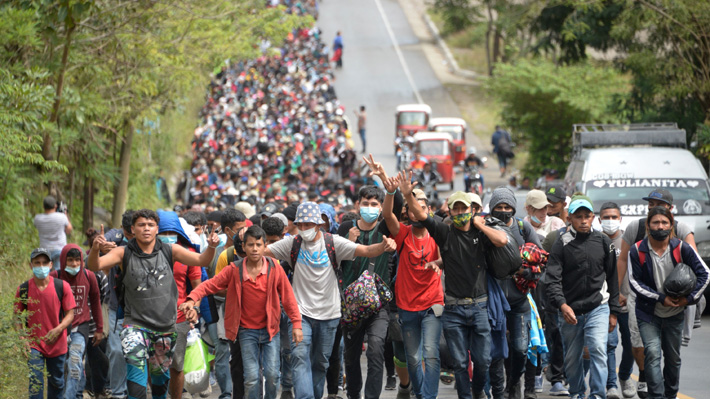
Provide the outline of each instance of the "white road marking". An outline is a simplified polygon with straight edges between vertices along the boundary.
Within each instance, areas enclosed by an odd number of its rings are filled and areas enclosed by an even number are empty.
[[[422,98],[414,82],[414,80],[407,64],[402,53],[399,45],[390,24],[388,19],[385,13],[380,0],[375,0],[375,3],[382,18],[386,29],[394,47],[396,53],[402,66],[404,72],[417,100],[418,103],[424,103]]]

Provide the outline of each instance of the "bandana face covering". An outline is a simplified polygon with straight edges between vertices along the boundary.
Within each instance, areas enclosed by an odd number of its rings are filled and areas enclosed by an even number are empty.
[[[472,217],[472,213],[468,212],[466,213],[461,214],[453,216],[452,215],[452,220],[455,227],[463,227],[470,221]]]

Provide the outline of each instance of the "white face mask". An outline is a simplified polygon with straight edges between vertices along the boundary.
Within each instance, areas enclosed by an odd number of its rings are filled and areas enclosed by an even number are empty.
[[[298,235],[300,235],[304,240],[308,242],[312,242],[316,237],[318,232],[317,228],[310,228],[312,229],[304,230],[298,230]]]
[[[206,250],[208,245],[207,238],[204,232],[199,236],[200,238],[200,251],[201,253],[205,251]]]
[[[608,219],[610,220],[602,220],[601,223],[602,229],[604,233],[609,234],[614,234],[619,230],[621,222],[620,220],[614,220]]]

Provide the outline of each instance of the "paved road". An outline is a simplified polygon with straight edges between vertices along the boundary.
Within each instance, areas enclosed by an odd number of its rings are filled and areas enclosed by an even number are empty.
[[[336,72],[336,92],[345,106],[349,117],[354,121],[353,110],[364,104],[368,110],[368,151],[383,163],[389,173],[395,173],[395,158],[393,154],[394,123],[394,112],[397,105],[407,103],[416,103],[419,97],[433,108],[433,116],[460,116],[460,112],[437,76],[435,68],[441,69],[440,64],[432,67],[431,48],[425,53],[424,46],[431,45],[420,41],[427,33],[421,31],[421,22],[406,18],[417,18],[410,8],[406,15],[398,0],[325,0],[321,2],[319,25],[323,32],[324,41],[330,43],[339,29],[343,33],[344,43],[343,69]],[[704,323],[705,327],[694,331],[694,337],[689,347],[682,350],[683,364],[681,379],[681,398],[710,398],[705,359],[710,352],[710,318],[705,318]],[[454,399],[457,395],[452,385],[446,386],[442,384],[439,391],[439,399]],[[388,30],[387,24],[401,49],[401,60],[395,49]],[[467,140],[478,148],[487,148],[469,133]],[[382,399],[394,399],[397,391],[383,391]],[[545,382],[545,390],[538,398],[548,398],[549,383]],[[459,173],[456,182],[456,189],[462,189],[462,178]],[[356,133],[354,138],[358,152],[362,147]],[[491,172],[486,175],[487,182],[495,182],[495,178]],[[217,399],[219,389],[215,386],[215,391],[209,398]],[[363,371],[366,369],[363,355]],[[494,166],[495,159],[488,162]]]

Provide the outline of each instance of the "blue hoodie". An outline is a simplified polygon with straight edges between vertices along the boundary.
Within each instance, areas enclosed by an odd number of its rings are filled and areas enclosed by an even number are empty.
[[[322,215],[326,215],[329,221],[330,225],[330,229],[329,233],[334,234],[338,234],[339,223],[336,222],[336,213],[334,208],[331,204],[321,203],[319,206]]]

